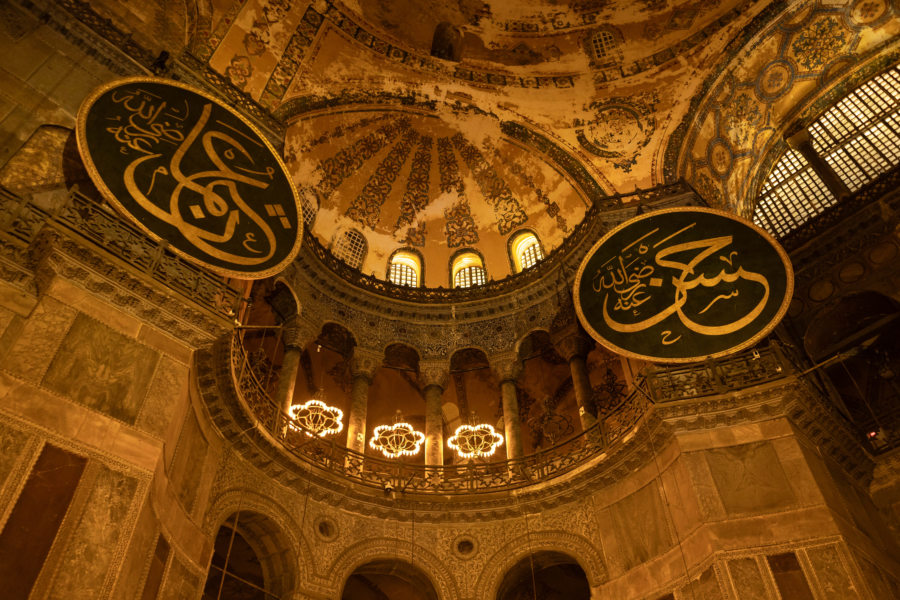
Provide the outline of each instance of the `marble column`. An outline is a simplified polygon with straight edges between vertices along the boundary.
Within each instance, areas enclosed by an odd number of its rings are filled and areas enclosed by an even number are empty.
[[[377,368],[382,364],[383,352],[363,348],[356,346],[349,362],[352,380],[350,409],[347,418],[347,448],[360,453],[365,452],[366,438],[366,424],[369,388]]]
[[[282,413],[290,417],[290,409],[294,402],[295,387],[299,369],[301,355],[304,349],[316,336],[316,326],[296,315],[286,321],[283,327],[282,336],[284,347],[284,353],[280,372],[275,394],[275,399]]]
[[[803,129],[785,139],[789,147],[801,153],[812,169],[819,177],[837,200],[850,195],[850,190],[828,163],[813,147],[808,129]]]
[[[576,324],[572,324],[562,329],[554,332],[551,338],[558,352],[569,363],[575,397],[582,429],[587,430],[596,423],[595,410],[593,403],[593,391],[590,383],[586,361],[587,355],[594,346],[593,340]]]
[[[443,456],[443,401],[442,394],[449,378],[449,363],[444,360],[438,360],[422,359],[419,364],[420,377],[423,387],[425,403],[425,466],[440,466],[444,465]]]
[[[500,380],[500,388],[502,405],[504,417],[505,441],[508,459],[521,458],[524,454],[521,423],[519,413],[516,385],[516,381],[521,373],[523,366],[515,351],[494,356],[491,360],[491,365]]]

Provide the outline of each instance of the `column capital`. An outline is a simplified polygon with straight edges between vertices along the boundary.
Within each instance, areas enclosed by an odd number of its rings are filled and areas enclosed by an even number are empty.
[[[491,367],[499,378],[501,383],[505,381],[511,381],[515,382],[521,374],[523,368],[523,364],[516,352],[505,352],[493,356],[489,359]]]
[[[445,359],[442,358],[438,359],[421,359],[419,362],[419,378],[424,388],[434,385],[439,387],[443,390],[446,386],[449,379],[449,361]]]
[[[791,149],[797,150],[811,143],[809,129],[803,128],[785,137],[785,141]]]
[[[353,377],[361,376],[366,378],[371,381],[377,369],[382,365],[384,353],[382,351],[356,346],[349,361],[350,370]]]
[[[551,340],[559,354],[567,361],[571,361],[573,357],[578,356],[585,357],[595,346],[593,339],[586,334],[577,323],[572,323],[566,327],[552,332],[551,335]]]
[[[282,333],[282,340],[286,348],[304,349],[308,344],[316,339],[318,332],[317,326],[310,321],[299,316],[293,316],[284,322]]]

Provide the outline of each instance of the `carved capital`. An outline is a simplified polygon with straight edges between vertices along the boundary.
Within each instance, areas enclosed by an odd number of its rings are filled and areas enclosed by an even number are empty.
[[[490,363],[492,368],[497,375],[501,382],[508,381],[516,381],[522,372],[523,365],[516,352],[505,352],[507,353],[497,354],[490,358]]]
[[[382,365],[384,352],[357,346],[353,350],[353,354],[349,361],[350,370],[353,377],[361,376],[371,380],[374,376],[377,369]]]
[[[594,342],[581,328],[576,322],[562,329],[552,332],[551,336],[551,340],[559,354],[566,360],[569,361],[576,356],[586,356],[594,347]]]
[[[293,316],[284,323],[282,336],[283,342],[286,348],[301,349],[305,348],[308,344],[316,339],[318,332],[318,327],[308,320],[298,316]]]
[[[419,376],[423,389],[433,385],[437,386],[444,390],[449,378],[449,362],[444,359],[423,359],[419,361]]]

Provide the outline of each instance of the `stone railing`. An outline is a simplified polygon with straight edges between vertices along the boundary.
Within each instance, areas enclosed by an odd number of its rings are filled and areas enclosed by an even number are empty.
[[[598,241],[602,232],[631,217],[640,204],[648,210],[670,205],[673,198],[681,198],[688,194],[696,198],[695,192],[683,180],[672,184],[603,198],[603,206],[590,208],[584,218],[566,238],[563,243],[542,260],[529,269],[483,285],[459,289],[438,287],[434,288],[399,286],[380,278],[362,273],[336,257],[313,235],[304,235],[304,247],[329,270],[358,288],[393,299],[424,303],[437,303],[460,302],[490,298],[512,292],[538,280],[555,271],[562,265],[568,265],[567,278],[573,276],[580,260],[594,242]]]
[[[703,365],[656,371],[638,380],[636,388],[591,428],[555,446],[518,459],[488,462],[474,461],[465,464],[430,467],[366,455],[348,449],[334,441],[306,434],[300,425],[281,412],[257,378],[243,346],[241,332],[236,332],[231,339],[231,374],[241,403],[262,429],[292,454],[306,463],[368,487],[416,493],[455,494],[487,493],[516,489],[564,475],[597,458],[616,444],[633,436],[649,413],[651,402],[664,402],[722,393],[772,381],[793,372],[784,356],[774,347],[748,351],[726,359]],[[695,383],[691,395],[678,394],[676,390],[687,381]]]
[[[23,247],[30,245],[44,227],[50,227],[88,241],[97,246],[143,275],[162,284],[219,317],[232,321],[241,300],[240,293],[226,284],[223,279],[178,257],[168,250],[165,243],[154,242],[143,233],[126,222],[106,205],[98,202],[72,188],[60,206],[49,211],[0,187],[0,233],[13,243]]]
[[[747,388],[783,378],[796,370],[777,344],[773,343],[768,346],[746,351],[722,359],[711,359],[703,363],[660,369],[648,368],[645,372],[645,384],[654,403],[691,399],[706,396],[722,394]]]

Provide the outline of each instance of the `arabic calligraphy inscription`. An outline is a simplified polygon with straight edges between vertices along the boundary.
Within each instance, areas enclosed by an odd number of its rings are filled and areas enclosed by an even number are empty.
[[[767,233],[734,215],[710,209],[693,207],[659,211],[633,219],[610,232],[596,244],[582,264],[575,281],[575,304],[581,323],[593,337],[615,352],[644,359],[665,362],[688,362],[731,353],[755,343],[775,326],[786,310],[792,294],[793,274],[787,255]]]
[[[206,94],[175,82],[149,78],[131,78],[99,88],[83,103],[78,116],[78,146],[92,179],[109,201],[153,238],[167,241],[175,252],[224,275],[252,279],[269,276],[282,270],[299,251],[301,226],[299,198],[278,154],[253,126],[240,115]]]

